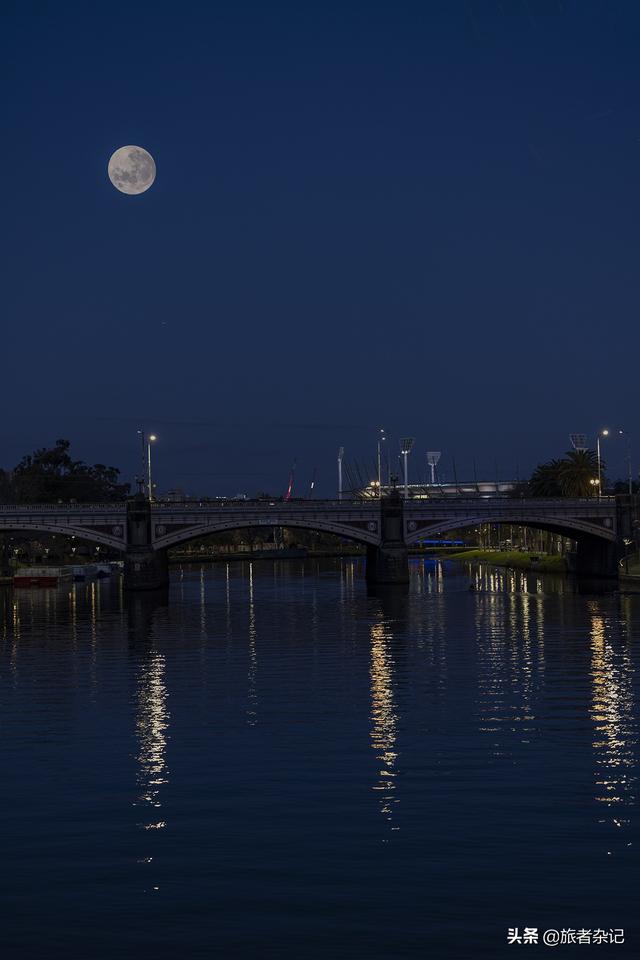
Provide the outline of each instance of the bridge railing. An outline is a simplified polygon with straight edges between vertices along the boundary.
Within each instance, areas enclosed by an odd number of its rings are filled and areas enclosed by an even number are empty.
[[[417,510],[431,506],[440,510],[470,509],[494,508],[500,510],[514,512],[518,510],[529,510],[534,507],[569,510],[574,506],[588,507],[595,510],[599,507],[604,508],[609,511],[615,506],[616,497],[602,497],[598,500],[593,497],[574,497],[563,499],[559,497],[527,497],[523,500],[498,497],[460,497],[455,499],[447,500],[430,499],[418,501],[414,500],[405,501],[406,508]]]
[[[126,502],[111,502],[102,504],[91,503],[77,504],[52,504],[48,503],[40,504],[0,504],[0,514],[4,512],[9,513],[51,512],[70,513],[103,512],[117,512],[122,513],[126,511]]]
[[[406,510],[426,508],[446,509],[486,507],[514,511],[534,507],[554,507],[566,509],[574,505],[588,506],[593,509],[602,508],[609,509],[616,504],[616,497],[588,498],[538,498],[460,497],[446,500],[438,498],[410,499],[403,501]],[[359,508],[370,509],[379,507],[381,500],[372,498],[298,500],[189,500],[179,501],[157,500],[150,503],[153,510],[187,509],[195,511],[205,509],[243,509],[250,510],[270,508],[290,509],[294,508],[326,508],[348,509]],[[0,513],[43,513],[124,512],[127,505],[125,501],[113,501],[105,503],[60,503],[0,504]]]
[[[284,501],[253,500],[185,501],[153,501],[151,505],[153,510],[184,509],[200,510],[205,509],[252,509],[250,510],[273,508],[287,509],[298,508],[314,508],[331,507],[348,509],[377,506],[379,501],[353,500],[344,500],[306,500]]]
[[[461,497],[444,500],[438,498],[410,499],[403,502],[407,509],[429,507],[440,509],[452,507],[488,506],[510,510],[535,506],[554,506],[566,508],[576,504],[584,505],[593,508],[600,506],[609,508],[615,504],[616,497],[588,498],[527,498],[523,499],[495,497]],[[325,506],[340,508],[369,507],[379,507],[380,499],[345,499],[341,500],[330,499],[300,500],[205,500],[166,501],[158,500],[151,502],[152,509],[192,509],[197,510],[205,508],[250,509],[273,507],[289,509],[301,507],[312,508]]]

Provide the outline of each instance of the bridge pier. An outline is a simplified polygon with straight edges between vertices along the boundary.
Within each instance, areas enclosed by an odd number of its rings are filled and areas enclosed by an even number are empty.
[[[403,502],[395,489],[388,497],[382,499],[380,503],[380,517],[382,541],[379,546],[369,545],[367,549],[366,572],[366,581],[371,584],[405,584],[409,582],[408,550],[404,542],[403,529]]]
[[[124,589],[128,591],[145,591],[162,589],[169,584],[168,558],[166,550],[156,550],[152,548],[151,527],[151,509],[149,501],[140,495],[127,502],[127,547],[124,564]]]
[[[592,536],[578,538],[575,558],[574,571],[577,576],[589,578],[617,578],[619,574],[619,562],[624,553],[623,544],[605,540]]]

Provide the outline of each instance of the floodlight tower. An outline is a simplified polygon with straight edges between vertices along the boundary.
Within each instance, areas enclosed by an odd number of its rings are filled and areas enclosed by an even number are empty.
[[[380,428],[377,446],[377,456],[378,478],[378,495],[380,499],[382,496],[382,473],[381,450],[381,445],[386,439],[384,428]]]
[[[345,447],[341,446],[338,451],[337,463],[338,469],[338,500],[342,500],[342,464],[344,453],[344,448]]]
[[[408,456],[414,444],[414,438],[402,438],[400,441],[401,452],[403,457],[404,477],[404,500],[408,499]]]
[[[584,452],[588,449],[587,436],[586,434],[578,433],[571,433],[569,436],[573,449],[579,452]]]
[[[441,451],[428,451],[426,457],[427,455],[427,463],[430,468],[431,474],[431,485],[435,485],[435,469],[441,457]]]

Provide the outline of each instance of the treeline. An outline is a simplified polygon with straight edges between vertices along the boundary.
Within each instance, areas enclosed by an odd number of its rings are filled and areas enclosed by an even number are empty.
[[[609,486],[605,474],[606,463],[601,459],[599,467],[596,451],[591,450],[574,450],[566,453],[563,457],[552,459],[537,466],[528,483],[528,492],[533,497],[586,497],[597,496],[600,485],[603,493],[626,494],[630,490],[628,481],[619,480]],[[632,491],[638,493],[638,482],[632,482]]]
[[[70,502],[102,502],[123,500],[129,495],[130,484],[120,482],[120,472],[117,468],[98,463],[91,465],[79,460],[74,460],[70,454],[70,441],[60,438],[52,448],[41,448],[23,457],[13,470],[0,470],[0,502],[20,504]]]

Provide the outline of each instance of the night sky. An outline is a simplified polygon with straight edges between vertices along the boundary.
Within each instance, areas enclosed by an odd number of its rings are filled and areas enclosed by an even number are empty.
[[[403,434],[417,438],[410,469],[424,477],[426,449],[441,449],[444,478],[473,476],[508,478],[568,449],[568,432],[625,428],[634,438],[634,474],[640,462],[640,416],[637,403],[640,279],[640,7],[636,0],[443,0],[439,2],[272,2],[91,4],[5,2],[0,29],[2,73],[2,403],[0,466],[12,467],[24,452],[67,436],[77,457],[119,465],[128,480],[137,468],[139,426],[158,433],[155,460],[158,487],[213,494],[284,492],[292,460],[298,458],[298,495],[305,495],[315,466],[320,494],[334,494],[336,449],[343,443],[347,458],[373,463],[378,426],[387,428],[394,457]],[[124,144],[140,144],[156,158],[157,182],[141,197],[119,194],[106,177],[110,154]],[[613,476],[625,475],[623,442],[609,438],[603,450]]]

